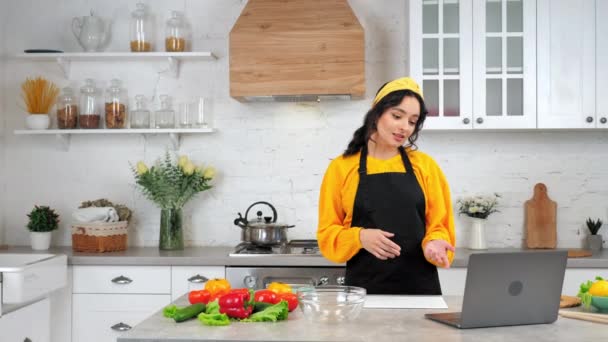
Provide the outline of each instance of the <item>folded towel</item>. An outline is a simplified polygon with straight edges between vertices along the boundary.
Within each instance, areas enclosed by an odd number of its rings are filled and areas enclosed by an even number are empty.
[[[120,220],[116,211],[113,207],[89,207],[87,208],[78,209],[72,213],[72,216],[76,221],[84,223],[89,222],[116,222]]]

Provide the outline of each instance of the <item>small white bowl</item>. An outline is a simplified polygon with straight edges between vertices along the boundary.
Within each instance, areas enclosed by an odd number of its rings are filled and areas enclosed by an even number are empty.
[[[48,114],[31,114],[27,116],[26,121],[26,126],[28,129],[37,130],[41,130],[48,129],[50,126],[50,118]]]

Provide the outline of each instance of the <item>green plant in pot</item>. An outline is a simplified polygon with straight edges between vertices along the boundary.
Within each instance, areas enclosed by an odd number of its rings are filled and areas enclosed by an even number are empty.
[[[47,250],[50,246],[52,231],[58,229],[59,219],[59,215],[54,210],[47,206],[37,206],[37,204],[27,216],[29,220],[27,227],[30,232],[31,245],[33,250]]]
[[[595,220],[595,221],[590,218],[588,218],[586,222],[587,227],[589,230],[590,234],[587,238],[588,243],[589,247],[593,252],[599,252],[602,248],[603,238],[598,232],[602,225],[602,221],[599,219]]]

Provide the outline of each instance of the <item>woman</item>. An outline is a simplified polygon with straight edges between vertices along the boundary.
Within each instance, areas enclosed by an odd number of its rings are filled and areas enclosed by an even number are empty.
[[[416,149],[415,143],[427,113],[420,88],[413,79],[405,77],[389,82],[379,89],[372,107],[365,116],[363,126],[357,129],[345,152],[330,163],[323,180],[320,193],[318,239],[320,250],[326,258],[335,262],[346,262],[346,285],[365,287],[370,294],[441,294],[436,265],[448,268],[453,258],[455,240],[454,223],[449,189],[445,176],[432,158]]]

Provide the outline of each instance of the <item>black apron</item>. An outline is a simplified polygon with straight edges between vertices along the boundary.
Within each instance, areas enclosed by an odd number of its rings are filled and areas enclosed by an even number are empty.
[[[367,175],[367,148],[364,147],[361,152],[359,167],[360,178],[354,204],[352,226],[382,229],[395,234],[391,239],[401,247],[400,256],[393,259],[380,260],[363,248],[347,262],[345,284],[366,288],[368,294],[417,294],[440,295],[441,291],[437,268],[425,259],[421,245],[426,232],[425,215],[425,197],[415,175],[410,161],[403,147],[399,148],[406,172],[402,173],[395,172]]]

